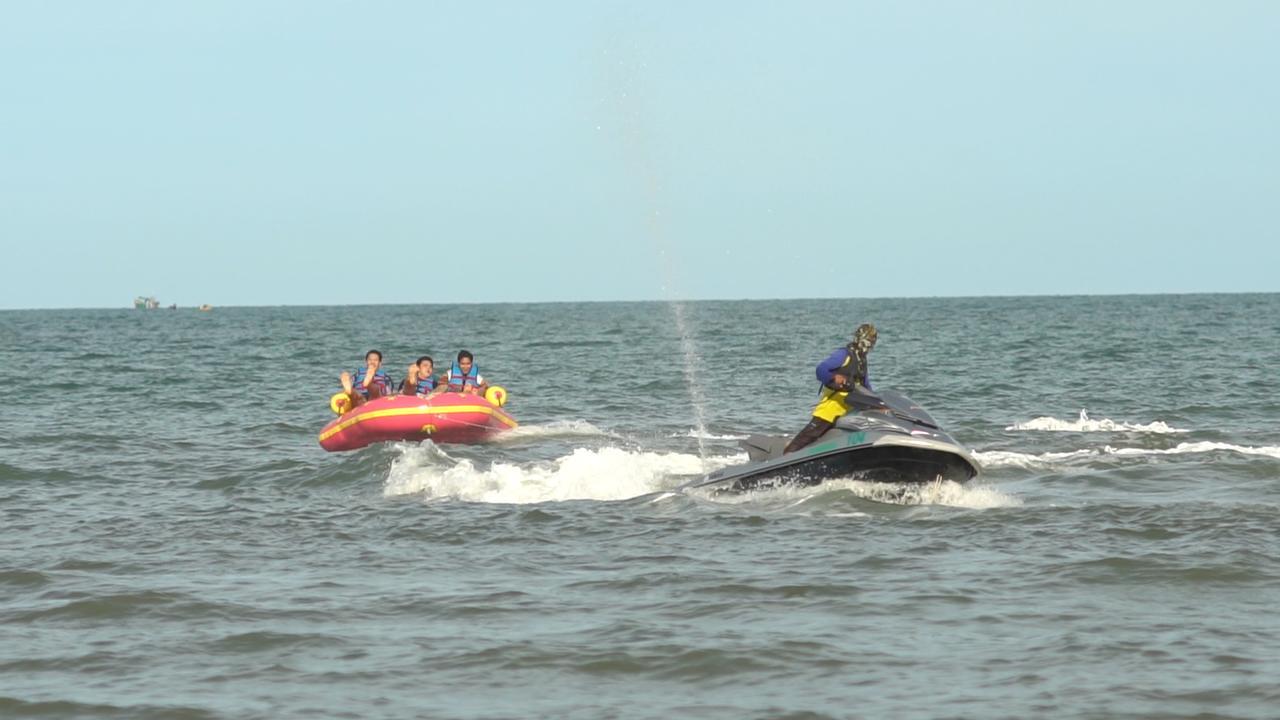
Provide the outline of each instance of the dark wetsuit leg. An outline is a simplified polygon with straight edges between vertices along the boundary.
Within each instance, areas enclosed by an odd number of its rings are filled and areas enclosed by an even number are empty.
[[[799,450],[815,441],[823,434],[835,424],[817,417],[813,417],[810,421],[788,444],[784,449],[784,454]]]

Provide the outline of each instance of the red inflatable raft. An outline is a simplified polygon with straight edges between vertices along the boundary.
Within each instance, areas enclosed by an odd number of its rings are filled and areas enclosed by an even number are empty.
[[[518,423],[497,404],[482,396],[474,394],[443,393],[426,399],[415,396],[397,395],[371,400],[331,421],[320,433],[319,442],[322,448],[330,452],[355,450],[376,442],[430,439],[439,443],[479,443],[491,439],[495,434],[516,427]]]

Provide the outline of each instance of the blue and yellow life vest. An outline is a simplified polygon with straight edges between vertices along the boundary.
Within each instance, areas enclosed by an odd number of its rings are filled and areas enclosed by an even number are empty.
[[[479,373],[478,364],[473,361],[470,370],[464,374],[459,364],[455,361],[452,365],[449,373],[447,390],[450,392],[457,392],[470,387],[474,388],[479,386]]]
[[[369,391],[364,384],[368,369],[366,365],[351,373],[353,380],[352,379],[353,390],[365,398],[369,398]],[[380,367],[375,373],[374,378],[370,386],[378,385],[382,395],[390,394],[390,390],[392,386],[390,379]]]
[[[847,360],[842,364],[841,369],[850,370],[850,383],[862,386],[870,390],[868,372],[868,363],[865,355],[859,355],[852,349],[846,346]]]
[[[439,381],[433,376],[429,376],[425,378],[418,379],[414,390],[415,394],[423,395],[428,394],[438,387]]]
[[[850,385],[860,385],[865,388],[870,389],[866,356],[860,356],[849,346],[845,346],[845,358],[837,370],[833,371],[849,376]],[[820,383],[819,394],[833,391]]]

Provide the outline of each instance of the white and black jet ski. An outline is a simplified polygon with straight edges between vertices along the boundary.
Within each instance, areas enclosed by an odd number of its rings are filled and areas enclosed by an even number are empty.
[[[786,485],[807,486],[838,478],[900,484],[924,483],[945,480],[965,482],[980,474],[980,467],[970,452],[942,429],[924,409],[899,392],[850,392],[848,402],[852,411],[837,420],[835,425],[811,444],[792,453],[782,454],[790,438],[770,436],[752,436],[741,442],[751,460],[746,464],[724,468],[681,486],[681,490],[696,488],[719,492],[740,492]]]

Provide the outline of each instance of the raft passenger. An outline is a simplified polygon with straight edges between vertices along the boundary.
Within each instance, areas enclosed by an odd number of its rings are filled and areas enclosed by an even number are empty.
[[[444,391],[442,384],[434,375],[434,360],[429,356],[424,355],[409,367],[406,379],[399,385],[399,393],[406,395],[414,395],[425,398]]]
[[[458,353],[456,361],[452,365],[446,376],[446,386],[448,392],[471,394],[483,394],[488,386],[484,378],[480,375],[478,367],[471,352],[463,350]]]
[[[355,408],[367,401],[391,394],[391,382],[385,371],[381,370],[382,353],[375,349],[369,351],[365,357],[365,366],[353,372],[343,372],[340,377],[341,384],[350,401],[350,408]]]

